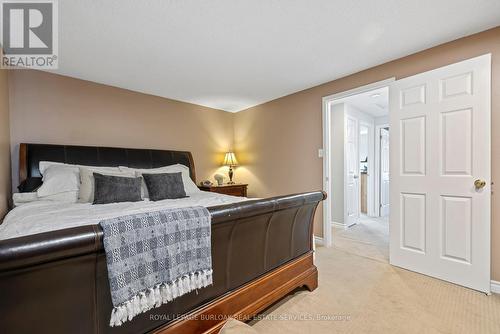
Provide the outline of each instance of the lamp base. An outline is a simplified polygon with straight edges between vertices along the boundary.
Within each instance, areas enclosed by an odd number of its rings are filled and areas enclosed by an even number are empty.
[[[229,168],[228,176],[229,174],[229,179],[230,179],[228,183],[228,184],[232,184],[236,183],[232,181],[233,175],[233,170],[231,165]]]

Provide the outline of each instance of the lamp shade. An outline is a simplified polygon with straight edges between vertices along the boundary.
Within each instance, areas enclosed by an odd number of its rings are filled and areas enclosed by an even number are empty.
[[[234,166],[238,165],[238,161],[237,161],[234,153],[232,152],[226,152],[224,160],[223,165],[228,166]]]

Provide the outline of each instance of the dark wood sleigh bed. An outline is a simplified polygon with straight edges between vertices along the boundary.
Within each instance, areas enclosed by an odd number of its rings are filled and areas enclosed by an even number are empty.
[[[0,241],[0,333],[212,333],[216,333],[223,325],[227,317],[251,317],[298,287],[304,286],[311,291],[317,287],[317,270],[313,263],[312,239],[313,221],[317,205],[327,196],[322,191],[255,200],[209,208],[212,218],[212,251],[214,282],[211,286],[188,294],[141,315],[119,327],[109,327],[109,318],[112,308],[101,229],[97,225],[83,226]],[[141,168],[151,168],[180,163],[189,167],[192,179],[196,182],[193,158],[190,152],[155,150],[31,144],[20,144],[20,180],[26,189],[40,181],[39,162],[44,160],[96,166],[125,166]]]

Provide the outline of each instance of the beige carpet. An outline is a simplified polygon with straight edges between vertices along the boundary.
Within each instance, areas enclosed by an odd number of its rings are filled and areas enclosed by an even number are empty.
[[[361,216],[358,223],[346,229],[337,228],[333,227],[333,246],[350,253],[389,263],[389,225],[387,217],[383,218],[374,218],[365,216]]]
[[[459,334],[500,333],[500,295],[490,296],[422,275],[396,268],[380,261],[357,255],[335,248],[317,247],[316,264],[319,270],[319,287],[313,292],[301,290],[276,304],[261,315],[262,319],[250,324],[260,333],[384,333],[448,333]],[[319,317],[324,320],[311,321]]]

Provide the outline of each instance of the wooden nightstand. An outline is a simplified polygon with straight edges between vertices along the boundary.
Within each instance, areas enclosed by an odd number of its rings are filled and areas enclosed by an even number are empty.
[[[212,192],[229,195],[235,196],[246,197],[247,195],[247,190],[248,184],[224,184],[220,186],[217,185],[207,186],[198,185],[199,189],[205,191]]]

